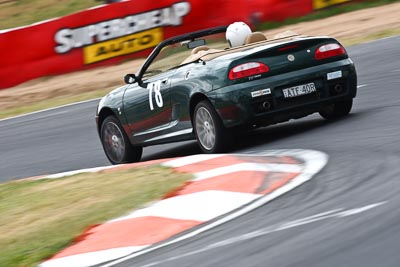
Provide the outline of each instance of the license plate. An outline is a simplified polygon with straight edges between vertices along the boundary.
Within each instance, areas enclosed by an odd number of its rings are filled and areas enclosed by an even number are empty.
[[[316,92],[315,84],[313,83],[309,83],[307,84],[301,85],[285,89],[282,90],[285,98],[291,98],[300,96]]]
[[[327,80],[330,80],[340,78],[342,77],[342,71],[337,71],[329,73],[327,75]]]

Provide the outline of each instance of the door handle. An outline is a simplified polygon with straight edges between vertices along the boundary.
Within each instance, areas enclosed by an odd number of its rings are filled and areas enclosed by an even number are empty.
[[[167,78],[161,81],[162,84],[168,84],[166,83],[170,80]]]

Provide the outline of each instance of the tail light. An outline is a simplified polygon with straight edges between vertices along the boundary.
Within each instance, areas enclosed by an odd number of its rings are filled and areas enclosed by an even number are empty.
[[[295,45],[290,45],[278,48],[279,53],[280,52],[294,49],[299,47],[299,44],[293,44]]]
[[[331,44],[327,44],[323,45],[316,50],[315,54],[315,58],[316,60],[320,60],[332,57],[346,54],[346,49],[345,51],[344,47],[339,44],[335,43],[329,43]]]
[[[253,76],[259,74],[264,73],[269,71],[269,67],[267,65],[260,62],[250,62],[242,64],[241,64],[234,67],[229,71],[229,75],[228,75],[230,80],[233,80],[246,77]]]

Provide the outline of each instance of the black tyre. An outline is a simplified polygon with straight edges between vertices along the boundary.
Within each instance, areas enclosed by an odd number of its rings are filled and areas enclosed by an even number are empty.
[[[194,115],[193,119],[194,129],[197,140],[200,147],[204,153],[217,153],[226,151],[231,143],[232,136],[225,128],[220,118],[210,102],[203,100],[197,104],[194,111]]]
[[[139,161],[142,155],[143,147],[135,147],[131,145],[127,136],[118,120],[115,116],[109,116],[102,122],[100,134],[102,144],[106,155],[109,160],[112,164],[119,164],[137,162]]]
[[[328,105],[322,108],[319,112],[320,115],[324,118],[328,120],[332,120],[340,118],[345,116],[349,114],[352,108],[353,102],[353,98],[349,100],[343,101]]]

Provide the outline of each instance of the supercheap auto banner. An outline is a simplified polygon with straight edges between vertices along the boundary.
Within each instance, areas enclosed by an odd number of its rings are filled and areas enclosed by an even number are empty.
[[[38,77],[55,75],[105,65],[115,64],[123,60],[146,56],[151,50],[155,46],[164,39],[177,35],[201,29],[230,24],[235,21],[244,21],[250,24],[266,21],[278,21],[291,17],[300,17],[313,11],[313,0],[293,0],[289,1],[269,0],[169,0],[150,1],[146,0],[131,0],[97,7],[52,20],[20,28],[0,31],[0,88],[7,88]]]

